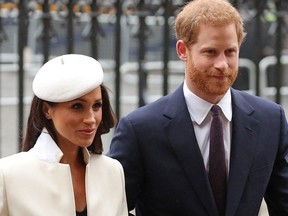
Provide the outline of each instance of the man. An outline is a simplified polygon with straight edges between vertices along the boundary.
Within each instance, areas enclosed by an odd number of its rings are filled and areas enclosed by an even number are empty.
[[[257,216],[264,196],[270,215],[281,216],[288,215],[288,131],[286,119],[283,110],[279,105],[231,88],[237,76],[238,70],[239,50],[245,35],[242,19],[236,9],[228,2],[224,0],[195,0],[185,5],[177,16],[175,22],[175,28],[177,39],[176,49],[179,57],[185,64],[185,80],[182,85],[171,94],[133,112],[120,120],[116,133],[112,141],[108,155],[119,160],[124,168],[126,184],[126,189],[129,211],[135,207],[137,216],[215,216],[219,215],[236,216]],[[217,150],[222,149],[223,156],[222,169],[213,169],[222,163],[212,161],[213,138],[209,135],[212,122],[212,115],[211,108],[215,105],[221,109],[220,113],[222,128],[218,135],[223,132],[222,147],[216,147],[216,157],[222,155]],[[223,185],[214,187],[213,172],[219,177]]]

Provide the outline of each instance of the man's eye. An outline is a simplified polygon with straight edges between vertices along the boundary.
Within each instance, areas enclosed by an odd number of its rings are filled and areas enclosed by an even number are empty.
[[[227,49],[227,54],[231,54],[229,55],[236,53],[236,50],[234,49],[229,49],[228,51]]]
[[[206,53],[210,55],[215,54],[217,52],[214,50],[206,50]]]

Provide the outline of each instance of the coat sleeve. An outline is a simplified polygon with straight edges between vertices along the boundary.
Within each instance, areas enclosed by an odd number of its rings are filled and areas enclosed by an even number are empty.
[[[281,216],[288,215],[288,130],[287,121],[283,109],[280,110],[281,116],[281,123],[280,127],[281,129],[279,135],[279,145],[278,151],[273,170],[265,196],[265,200],[267,204],[269,215],[274,216]]]
[[[121,216],[119,215],[123,216],[127,216],[128,214],[127,203],[125,189],[125,184],[124,173],[122,165],[119,163],[118,162],[118,166],[121,177],[121,183],[123,190],[122,197],[121,201],[122,200],[119,211],[120,211],[118,215]]]
[[[125,117],[120,120],[115,134],[112,140],[109,151],[107,155],[118,160],[122,165],[124,169],[125,180],[126,188],[126,192],[128,208],[129,212],[135,208],[135,202],[141,191],[144,172],[143,169],[143,162],[141,158],[141,154],[139,144],[137,140],[136,134],[132,125],[128,118]]]
[[[3,173],[1,169],[1,166],[0,168],[0,216],[9,216],[8,209],[6,193],[5,187],[5,183]]]

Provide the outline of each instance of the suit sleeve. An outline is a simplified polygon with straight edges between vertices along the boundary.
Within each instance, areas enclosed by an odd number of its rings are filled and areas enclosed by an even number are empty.
[[[280,110],[281,115],[280,128],[281,128],[279,138],[279,146],[278,151],[273,170],[269,183],[265,196],[265,201],[266,201],[269,213],[270,216],[281,216],[288,215],[288,132],[287,121],[283,109]]]
[[[4,178],[3,173],[0,167],[0,216],[9,216],[8,209],[6,193],[5,186]]]
[[[139,145],[139,141],[135,132],[135,130],[127,117],[120,120],[111,144],[110,149],[107,155],[118,160],[122,165],[124,169],[125,181],[127,202],[129,212],[135,208],[135,202],[141,191],[143,183],[143,164],[141,152]]]

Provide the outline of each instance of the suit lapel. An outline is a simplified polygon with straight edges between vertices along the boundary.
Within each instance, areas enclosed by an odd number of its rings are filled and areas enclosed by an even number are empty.
[[[231,151],[230,160],[230,167],[228,184],[227,205],[227,215],[234,215],[237,208],[241,199],[242,194],[248,177],[249,171],[256,151],[258,128],[259,121],[253,118],[252,114],[255,110],[244,99],[238,92],[232,90],[232,104],[233,109],[232,130]]]
[[[172,148],[173,149],[181,167],[183,168],[184,172],[191,183],[194,190],[195,190],[203,204],[203,207],[207,209],[207,215],[217,215],[217,210],[210,187],[203,160],[195,135],[192,122],[187,108],[183,93],[183,89],[182,84],[174,93],[171,97],[167,105],[167,107],[164,111],[164,115],[170,119],[168,123],[165,127],[166,132]]]

